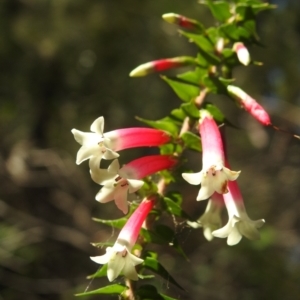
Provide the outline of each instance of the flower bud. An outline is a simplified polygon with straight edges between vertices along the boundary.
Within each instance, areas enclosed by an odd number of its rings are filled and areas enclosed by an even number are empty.
[[[166,13],[168,14],[164,14],[162,17],[165,21],[169,23],[178,25],[181,27],[188,29],[197,29],[203,31],[203,25],[201,24],[197,21],[193,19],[188,18],[184,16],[173,13]]]
[[[254,99],[244,92],[243,90],[236,86],[231,85],[227,85],[227,89],[230,95],[247,111],[256,119],[261,123],[266,126],[270,125],[271,123],[270,117],[263,107]]]
[[[189,65],[193,65],[196,64],[195,59],[192,57],[182,56],[184,57],[179,57],[162,59],[142,64],[133,70],[128,74],[132,77],[139,77],[147,75],[153,72],[158,72],[170,69]]]
[[[238,42],[233,45],[233,51],[235,51],[237,55],[239,62],[246,66],[249,65],[249,64],[251,60],[250,55],[248,50],[242,42]]]

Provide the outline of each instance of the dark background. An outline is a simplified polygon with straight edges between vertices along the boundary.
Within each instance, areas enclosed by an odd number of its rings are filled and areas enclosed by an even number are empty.
[[[86,276],[95,272],[99,267],[88,258],[104,252],[91,247],[90,242],[106,241],[114,242],[118,232],[92,221],[92,217],[114,219],[122,216],[112,204],[102,205],[93,200],[99,187],[89,179],[87,162],[79,166],[75,165],[76,152],[79,148],[70,131],[73,127],[88,132],[91,122],[102,114],[105,118],[105,130],[142,125],[133,117],[137,115],[150,119],[161,118],[180,105],[180,101],[157,74],[132,80],[127,74],[137,65],[155,59],[180,55],[195,55],[198,49],[177,34],[177,28],[162,21],[161,14],[169,12],[180,13],[199,20],[207,26],[214,24],[207,8],[193,0],[126,0],[122,1],[96,0],[3,0],[0,4],[0,249],[0,300],[74,299],[74,294],[107,285],[107,279],[87,280]],[[166,294],[183,299],[249,300],[254,299],[298,299],[300,292],[300,142],[288,135],[264,128],[224,97],[210,96],[209,100],[217,104],[231,121],[241,129],[227,129],[228,150],[233,170],[242,169],[239,181],[249,215],[254,219],[265,218],[266,224],[261,230],[261,240],[254,242],[244,239],[236,246],[230,247],[220,238],[208,243],[203,237],[202,230],[191,230],[179,221],[170,221],[190,261],[186,261],[170,247],[156,247],[163,265],[187,291],[183,293],[166,280],[155,280],[156,287]],[[278,10],[260,13],[257,29],[264,47],[249,48],[253,59],[264,62],[263,66],[238,67],[235,71],[236,83],[260,101],[270,113],[274,124],[300,135],[300,2],[296,0],[277,1]],[[195,202],[197,188],[181,183],[177,187],[184,195],[184,208],[194,219],[205,210],[206,202]],[[144,154],[144,149],[123,152],[121,164]],[[196,172],[200,170],[200,156],[191,152],[190,157]],[[90,299],[107,299],[105,295]],[[121,277],[115,281],[122,283]]]

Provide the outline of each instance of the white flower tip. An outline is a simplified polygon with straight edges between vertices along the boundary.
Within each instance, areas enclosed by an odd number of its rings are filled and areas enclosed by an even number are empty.
[[[243,43],[239,42],[238,42],[233,45],[233,49],[236,53],[239,61],[244,65],[247,66],[251,61],[250,55],[248,50]]]
[[[213,234],[212,236],[212,232],[211,228],[207,227],[206,228],[205,227],[203,231],[204,237],[205,237],[207,241],[212,241],[214,238]]]
[[[187,221],[187,224],[191,227],[195,229],[202,227],[202,226],[199,222],[193,221],[195,222],[191,221]]]
[[[133,70],[130,72],[129,76],[132,77],[140,77],[148,75],[150,73],[152,68],[153,68],[153,64],[150,62],[143,64],[137,67]]]
[[[165,13],[167,14],[163,14],[162,17],[165,21],[172,24],[176,23],[176,22],[179,17],[179,15],[172,13]]]
[[[200,116],[199,123],[200,125],[206,117],[207,118],[212,119],[213,118],[211,114],[208,110],[204,109],[201,109],[199,112]]]
[[[202,173],[200,172],[196,173],[183,173],[182,175],[183,179],[187,181],[190,184],[195,185],[199,185],[201,183],[202,179]]]
[[[236,180],[239,176],[241,172],[242,171],[233,171],[229,169],[224,167],[223,170],[226,175],[228,179],[228,180],[232,181]]]

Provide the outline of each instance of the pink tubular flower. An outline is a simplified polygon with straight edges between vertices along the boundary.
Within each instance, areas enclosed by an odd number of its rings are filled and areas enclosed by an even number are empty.
[[[195,64],[195,58],[186,56],[181,56],[183,57],[179,57],[162,59],[146,63],[139,66],[133,70],[128,74],[132,77],[139,77],[144,76],[149,74],[149,73],[162,71],[167,70],[172,68],[183,67],[181,66],[191,65]]]
[[[197,173],[183,173],[182,175],[185,180],[191,184],[196,185],[201,183],[201,187],[197,197],[197,201],[207,199],[215,192],[222,194],[227,193],[227,187],[228,181],[236,180],[240,173],[240,171],[232,171],[224,166],[225,164],[223,144],[219,129],[211,114],[206,110],[200,110],[199,131],[201,136],[202,146],[202,170]]]
[[[172,24],[176,24],[186,29],[203,29],[203,26],[197,21],[178,14],[172,13],[167,13],[162,16],[162,17],[165,21]]]
[[[220,194],[215,192],[210,198],[207,205],[206,209],[203,215],[195,222],[187,222],[191,227],[196,228],[202,227],[204,236],[208,241],[211,241],[214,237],[212,233],[214,230],[218,229],[222,226],[222,222],[221,213],[223,206],[224,206],[223,195]]]
[[[140,189],[144,183],[141,179],[162,170],[170,168],[175,165],[176,161],[173,156],[165,155],[153,155],[149,156],[146,156],[132,161],[120,168],[118,160],[114,160],[108,168],[108,169],[99,169],[99,160],[96,158],[90,158],[90,171],[92,179],[97,183],[103,186],[97,194],[95,199],[101,203],[105,203],[114,200],[118,208],[125,214],[128,212],[127,193],[133,193]]]
[[[227,88],[229,94],[247,111],[257,120],[262,124],[266,126],[271,125],[271,121],[269,116],[267,112],[265,110],[258,102],[243,91],[243,90],[236,86],[230,85],[228,85]]]
[[[219,229],[212,232],[213,236],[221,238],[227,238],[227,245],[233,245],[237,244],[241,240],[242,236],[244,236],[251,240],[256,240],[260,238],[258,230],[265,222],[263,219],[261,219],[254,221],[249,218],[245,208],[242,196],[236,181],[232,181],[228,183],[228,188],[229,192],[223,195],[224,201],[228,212],[229,218],[228,223],[223,227]]]
[[[249,64],[251,60],[250,55],[248,50],[242,42],[238,42],[233,45],[233,51],[235,51],[237,55],[239,62],[246,66],[249,65]]]
[[[137,257],[131,253],[131,250],[135,244],[139,234],[141,227],[155,203],[156,199],[154,196],[143,200],[135,211],[130,217],[124,226],[119,235],[113,247],[107,247],[105,255],[90,258],[98,264],[108,264],[107,272],[107,276],[109,281],[113,281],[121,272],[128,278],[132,280],[138,280],[138,276],[136,271],[135,266],[142,263],[144,261],[142,259]]]
[[[165,132],[160,130],[148,128],[128,128],[115,130],[105,133],[103,132],[104,126],[104,117],[100,117],[94,121],[91,126],[91,132],[83,132],[72,128],[72,132],[76,141],[82,145],[77,154],[76,163],[79,164],[85,160],[89,159],[92,157],[98,157],[99,160],[103,159],[113,159],[119,157],[118,151],[125,149],[137,147],[154,146],[158,146],[168,142],[170,140],[170,136]]]

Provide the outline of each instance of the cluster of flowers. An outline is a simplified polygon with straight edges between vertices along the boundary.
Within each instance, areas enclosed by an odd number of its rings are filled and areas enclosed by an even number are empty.
[[[197,197],[197,201],[209,199],[205,213],[199,218],[198,222],[188,222],[193,227],[203,227],[205,236],[209,241],[214,237],[227,238],[227,245],[235,245],[241,240],[242,236],[254,240],[259,238],[259,233],[257,229],[261,227],[264,223],[263,219],[254,221],[249,218],[244,205],[243,199],[236,181],[241,171],[233,171],[229,169],[229,164],[225,156],[221,133],[216,123],[210,113],[205,110],[200,110],[199,131],[201,136],[202,146],[202,170],[197,173],[183,173],[182,175],[185,180],[191,184],[195,185],[202,184]],[[229,219],[227,224],[222,229],[221,210],[225,202]]]
[[[120,168],[117,151],[135,147],[156,146],[162,145],[170,141],[170,136],[163,131],[149,128],[128,128],[116,130],[104,133],[104,118],[100,117],[91,124],[91,132],[84,132],[74,129],[72,130],[75,140],[82,145],[77,154],[76,164],[79,164],[85,160],[89,160],[90,173],[93,181],[102,186],[100,190],[96,195],[96,200],[103,204],[114,200],[118,208],[126,215],[128,211],[128,203],[127,199],[128,193],[134,193],[142,187],[144,183],[142,179],[160,171],[171,168],[175,165],[176,160],[173,156],[167,155],[153,155],[141,157],[130,162]],[[136,241],[142,225],[157,199],[155,195],[151,195],[142,201],[136,210],[130,217],[120,233],[113,247],[108,247],[104,255],[90,258],[98,264],[108,264],[107,275],[109,280],[112,281],[122,272],[126,277],[133,280],[137,280],[138,278],[135,266],[143,262],[143,260],[130,253]],[[107,169],[101,168],[101,159],[113,160]]]
[[[77,154],[76,164],[89,160],[90,174],[93,181],[102,186],[100,190],[96,195],[96,200],[103,204],[114,200],[116,205],[124,214],[128,214],[128,193],[134,193],[140,189],[144,183],[143,179],[162,170],[172,168],[178,160],[172,155],[155,155],[145,156],[134,160],[121,167],[118,160],[119,155],[118,151],[130,148],[159,146],[170,142],[170,136],[164,131],[148,128],[130,128],[120,129],[104,133],[104,117],[98,117],[91,126],[91,132],[82,132],[76,129],[72,130],[75,140],[82,145]],[[183,173],[182,177],[189,183],[193,185],[202,184],[197,197],[198,201],[208,199],[207,209],[197,222],[188,222],[189,225],[195,228],[202,227],[207,240],[211,240],[215,237],[227,238],[227,245],[236,245],[243,236],[253,240],[259,238],[258,230],[264,223],[263,219],[254,221],[249,218],[244,205],[243,199],[236,180],[241,171],[232,171],[225,155],[222,137],[219,128],[212,115],[206,109],[201,109],[199,115],[199,133],[201,137],[202,151],[202,170],[197,173]],[[128,279],[137,280],[138,276],[135,266],[142,263],[142,259],[131,253],[137,239],[142,226],[157,200],[157,195],[152,194],[145,198],[129,218],[119,235],[114,245],[106,249],[106,254],[90,258],[97,263],[108,265],[107,274],[109,281],[113,281],[122,272]],[[266,126],[272,125],[269,116],[262,106],[237,86],[227,85],[227,92],[241,106],[261,123]],[[187,56],[158,60],[141,65],[131,72],[129,76],[143,76],[156,71],[160,71],[176,67],[194,64],[196,59]],[[251,61],[249,53],[243,43],[238,42],[232,46],[241,64],[248,65]],[[172,14],[166,14],[163,19],[172,22],[179,22],[193,26],[198,26],[197,21],[184,19],[180,16]],[[228,214],[228,223],[222,227],[221,210],[225,204]],[[113,160],[107,169],[101,168],[101,159]],[[221,50],[223,45],[218,45]]]

